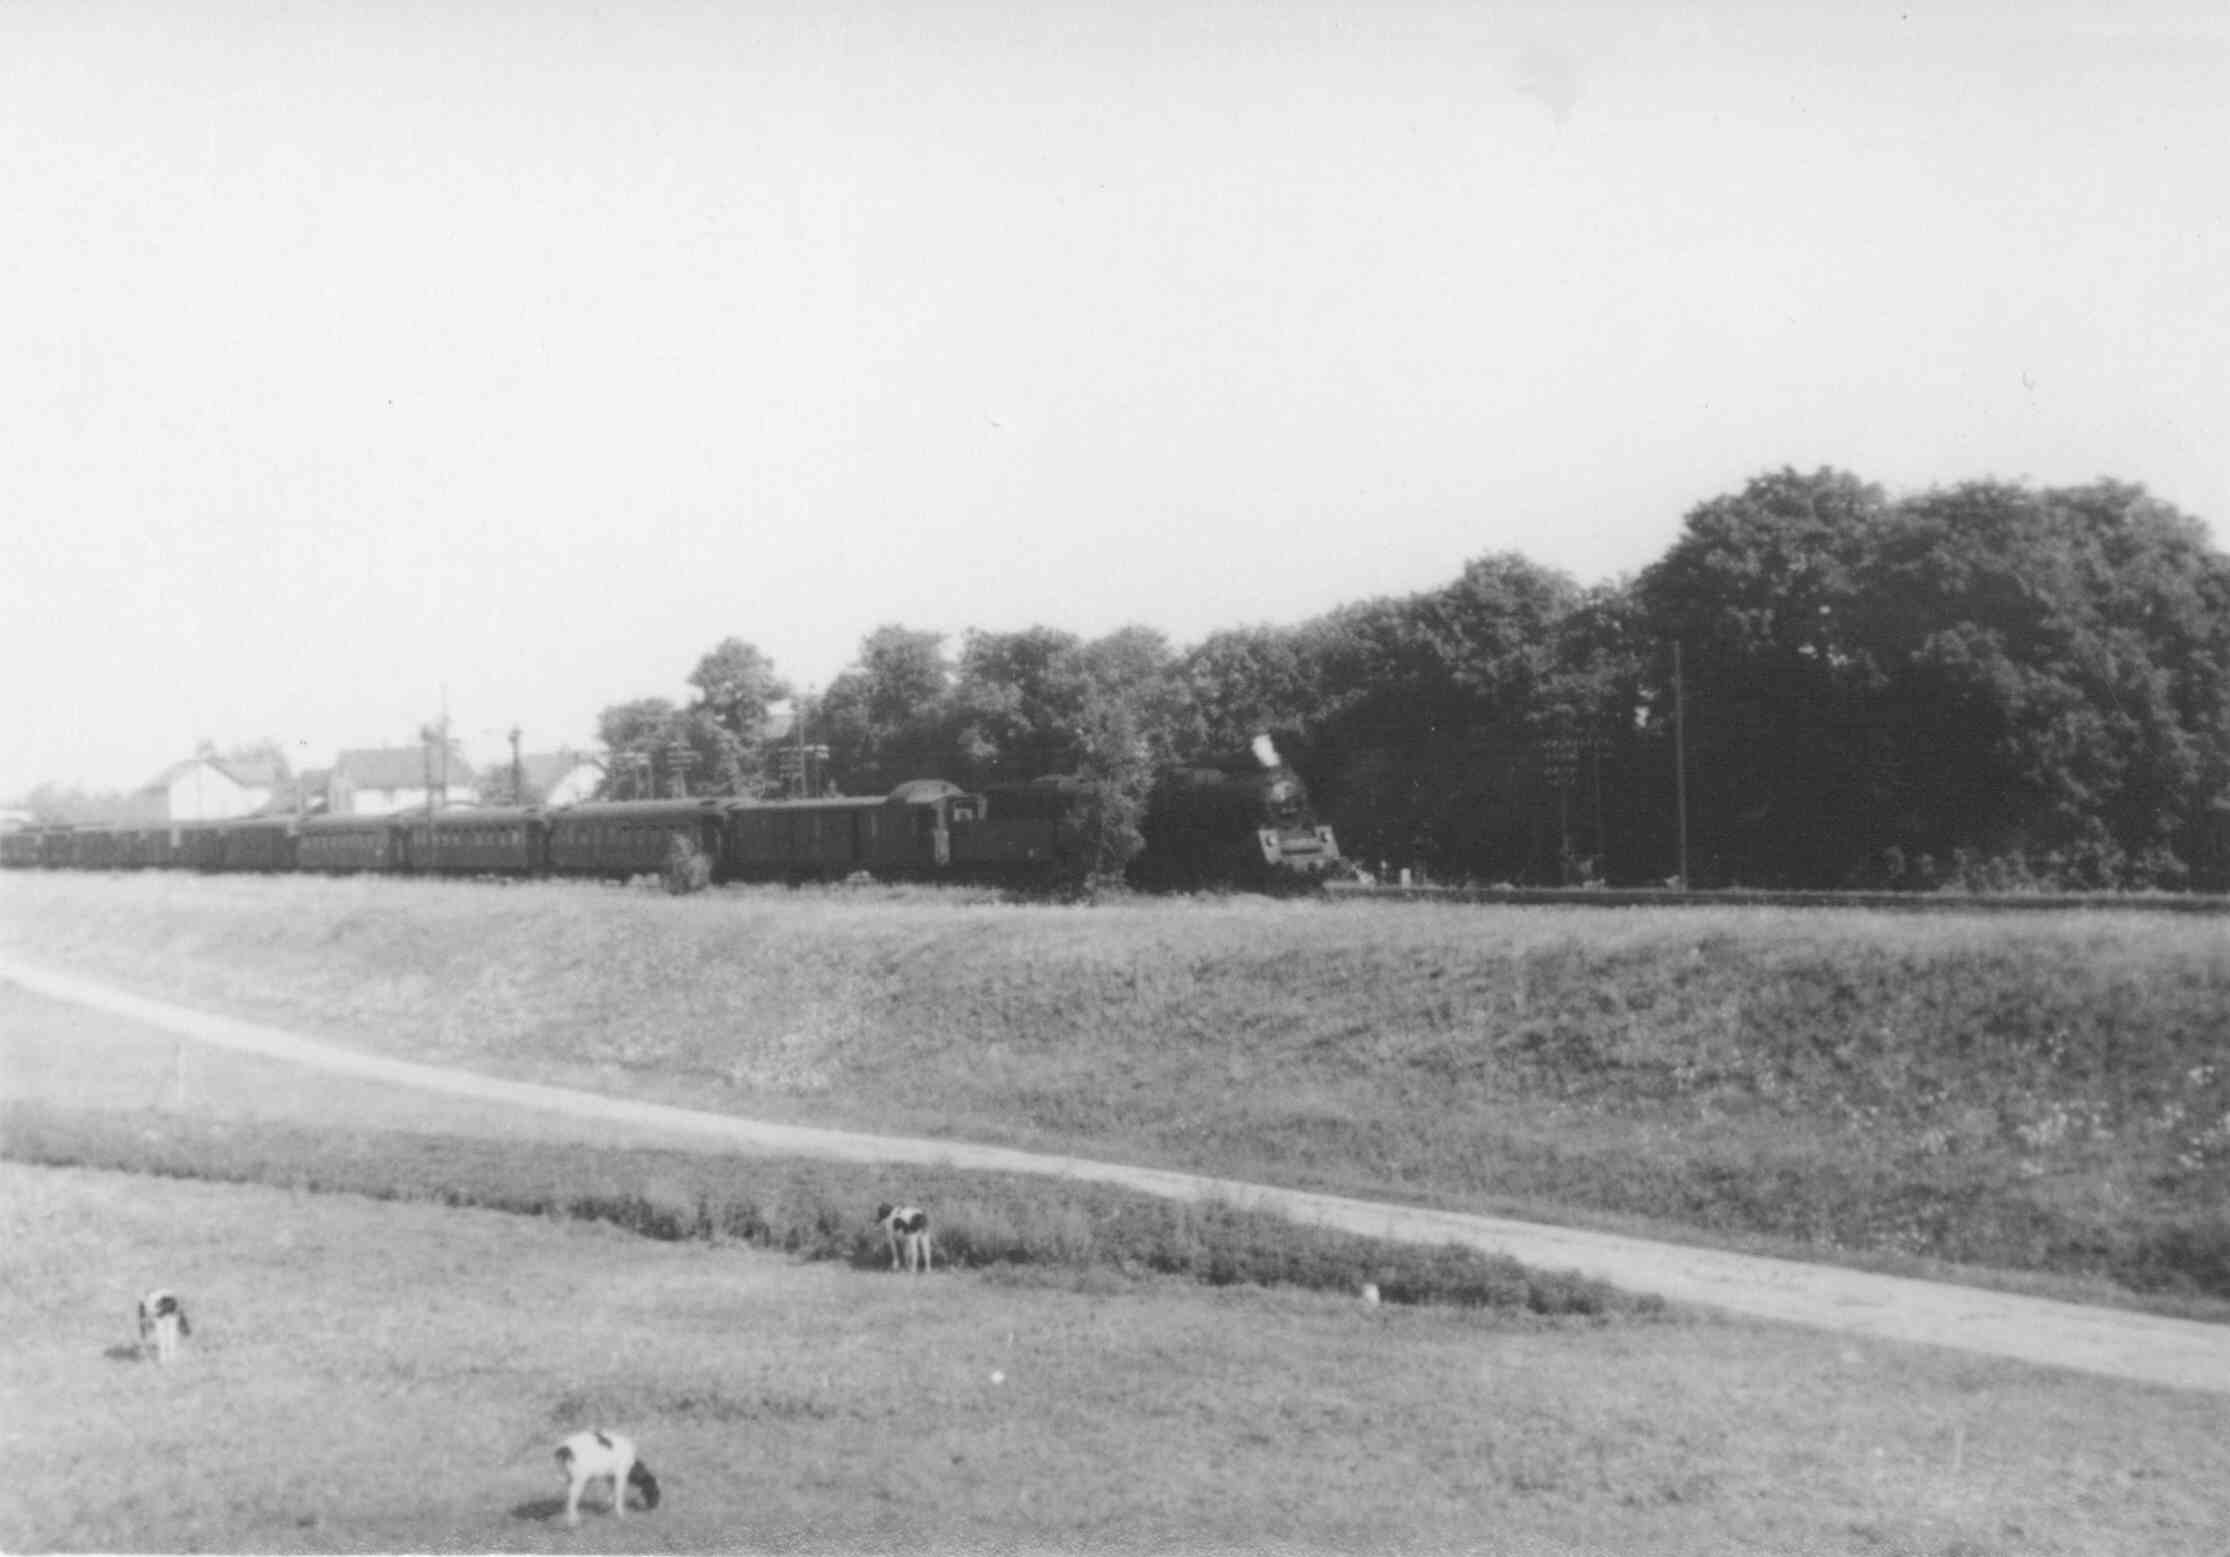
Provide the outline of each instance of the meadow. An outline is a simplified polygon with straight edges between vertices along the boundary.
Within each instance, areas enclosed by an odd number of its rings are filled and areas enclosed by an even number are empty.
[[[10,1254],[0,1293],[0,1398],[10,1422],[10,1474],[0,1481],[0,1548],[12,1551],[1231,1551],[2058,1554],[2213,1554],[2230,1519],[2230,1406],[2220,1399],[1772,1327],[1660,1318],[1644,1324],[1542,1318],[1508,1310],[1379,1306],[1302,1290],[997,1266],[921,1280],[716,1242],[652,1240],[608,1224],[328,1193],[0,1163],[0,1230]],[[658,1511],[563,1528],[554,1442],[589,1424],[636,1436],[665,1491]],[[130,1342],[129,1295],[159,1279],[190,1295],[195,1333],[175,1366],[141,1362]]]
[[[585,886],[11,874],[0,883],[0,949],[121,987],[314,1032],[399,1056],[772,1119],[1046,1148],[1342,1193],[1592,1225],[1926,1275],[1958,1274],[2221,1319],[2230,1312],[2230,936],[2220,921],[2086,912],[1998,917],[1745,909],[1587,910],[1198,898],[1053,908],[925,889],[729,890],[691,899]]]
[[[1367,1551],[2213,1554],[2230,1519],[2230,1403],[2218,1397],[1695,1314],[1505,1259],[1347,1238],[1227,1207],[1177,1205],[1073,1183],[939,1169],[886,1169],[661,1149],[647,1133],[299,1070],[0,989],[1,1416],[10,1423],[11,1476],[0,1480],[0,1550]],[[1726,1078],[1652,1089],[1636,1019],[1622,1068],[1584,1090],[1577,979],[1629,1002],[1654,978],[1674,1041],[1702,1043],[1711,966],[1741,961],[1782,1007],[1832,958],[1906,956],[1947,990],[1987,968],[2079,963],[2046,998],[2070,1032],[2144,981],[2183,1055],[2214,1030],[2176,1026],[2221,973],[2218,947],[2154,942],[2111,920],[2069,919],[2006,946],[1963,924],[1923,937],[1868,919],[1855,943],[1766,920],[1387,912],[1234,900],[1046,910],[925,892],[730,893],[697,900],[579,888],[45,877],[0,879],[0,949],[158,996],[313,1030],[387,1052],[735,1112],[1076,1149],[1494,1209],[1480,1166],[1573,1138],[1542,1126],[1486,1159],[1448,1148],[1462,1128],[1589,1124],[1616,1186],[1705,1145],[1713,1117],[1784,1144],[1811,1118],[1785,1099],[1773,1133],[1725,1103]],[[565,1530],[551,1447],[587,1425],[637,1436],[666,1491],[658,1511]],[[902,1193],[937,1206],[946,1269],[920,1280],[890,1273],[867,1207]],[[158,1282],[189,1294],[196,1334],[175,1368],[144,1363],[129,1343],[132,1296]],[[2043,1086],[2054,1068],[2007,1058],[2002,1034],[1970,1073]],[[1737,1008],[1725,1066],[1765,1067]],[[1667,1099],[1719,1099],[1677,1129]],[[1353,1110],[1384,1133],[1314,1129]]]

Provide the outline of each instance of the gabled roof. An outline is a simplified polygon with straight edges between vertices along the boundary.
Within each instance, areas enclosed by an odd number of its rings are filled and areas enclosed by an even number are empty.
[[[141,793],[166,790],[197,767],[205,765],[244,788],[273,788],[283,781],[278,765],[266,759],[239,761],[210,757],[194,757],[170,764],[141,788]]]
[[[384,790],[425,789],[429,774],[428,755],[422,748],[414,747],[344,750],[338,754],[332,772],[334,781],[358,789]],[[450,748],[446,768],[446,783],[451,790],[473,786],[478,776],[454,746]],[[442,781],[442,766],[438,757],[434,758],[432,771],[437,783]]]
[[[283,781],[283,772],[278,764],[268,759],[236,760],[211,758],[212,765],[245,787],[271,788]]]

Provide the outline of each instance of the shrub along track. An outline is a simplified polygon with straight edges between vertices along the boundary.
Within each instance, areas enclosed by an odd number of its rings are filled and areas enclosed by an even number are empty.
[[[1566,1269],[1687,1304],[1758,1318],[2062,1367],[2144,1382],[2230,1394],[2230,1327],[1471,1214],[1377,1203],[1177,1172],[942,1140],[877,1135],[772,1123],[481,1075],[370,1055],[252,1022],[198,1012],[0,958],[0,976],[38,994],[97,1009],[210,1044],[328,1071],[578,1120],[631,1125],[690,1149],[777,1153],[864,1164],[916,1164],[1053,1176],[1116,1185],[1175,1199],[1218,1200],[1348,1232],[1417,1243],[1454,1243],[1507,1255],[1539,1268]]]

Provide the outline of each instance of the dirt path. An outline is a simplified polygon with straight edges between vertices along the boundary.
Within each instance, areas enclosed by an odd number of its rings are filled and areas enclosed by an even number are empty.
[[[0,976],[38,994],[97,1009],[210,1044],[332,1072],[576,1119],[635,1125],[679,1146],[801,1155],[864,1163],[921,1163],[1099,1181],[1178,1199],[1218,1198],[1349,1231],[1413,1242],[1454,1242],[1509,1255],[1534,1266],[1580,1271],[1624,1287],[1741,1315],[2081,1370],[2130,1380],[2230,1394],[2230,1327],[1463,1213],[1382,1204],[1181,1173],[989,1146],[784,1125],[463,1072],[367,1054],[256,1023],[193,1011],[0,958]]]

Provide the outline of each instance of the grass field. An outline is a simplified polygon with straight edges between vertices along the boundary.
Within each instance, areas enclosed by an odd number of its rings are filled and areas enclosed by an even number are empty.
[[[600,1225],[335,1195],[0,1164],[0,1229],[10,1250],[0,1294],[0,1402],[9,1424],[10,1475],[0,1479],[0,1547],[10,1551],[1428,1551],[1719,1553],[2213,1554],[2230,1519],[2230,1405],[2221,1400],[1771,1328],[1704,1322],[1627,1326],[1431,1308],[1376,1308],[1313,1293],[1027,1271],[907,1278],[725,1246],[651,1241]],[[657,1512],[563,1529],[551,1446],[588,1424],[636,1435],[666,1492]],[[131,1295],[161,1281],[188,1295],[196,1334],[174,1368],[138,1362],[128,1345]]]
[[[1947,1262],[2111,1286],[2182,1313],[2230,1317],[2230,935],[2215,921],[2078,913],[1990,918],[1726,910],[1588,911],[1201,899],[1062,909],[923,891],[731,891],[688,900],[589,887],[10,874],[0,881],[0,948],[140,991],[321,1032],[393,1054],[770,1118],[1068,1150],[1311,1188],[1566,1220],[1937,1275]]]

